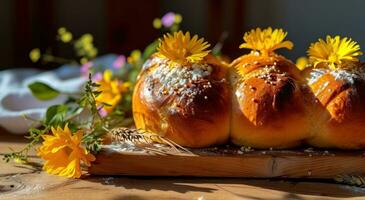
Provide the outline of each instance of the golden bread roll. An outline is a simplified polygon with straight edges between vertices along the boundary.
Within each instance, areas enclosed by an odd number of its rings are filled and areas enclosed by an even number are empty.
[[[257,148],[286,148],[293,147],[298,145],[307,138],[309,122],[306,115],[305,102],[302,96],[301,88],[302,80],[299,71],[293,63],[284,57],[276,54],[273,51],[277,48],[285,47],[291,49],[293,45],[290,41],[283,41],[287,34],[280,29],[273,30],[270,28],[262,30],[258,28],[244,35],[245,43],[239,47],[253,49],[250,54],[241,56],[231,63],[230,70],[230,81],[232,89],[232,98],[231,137],[232,142],[238,145],[242,145]]]
[[[190,147],[205,147],[227,142],[229,134],[230,100],[229,86],[226,80],[226,74],[227,66],[210,54],[206,49],[209,45],[201,39],[199,39],[195,36],[191,38],[189,32],[185,34],[179,32],[172,35],[169,34],[165,36],[158,49],[158,53],[154,54],[144,65],[142,70],[139,75],[135,88],[133,96],[133,114],[135,122],[137,128],[148,130],[161,135],[183,146]]]
[[[312,125],[310,131],[311,135],[308,139],[308,143],[317,147],[351,149],[360,149],[365,148],[365,66],[358,61],[356,57],[361,54],[359,45],[347,38],[342,39],[338,36],[334,37],[327,36],[326,41],[322,40],[312,44],[308,51],[311,64],[313,68],[306,69],[305,77],[311,94],[313,96],[311,104],[311,117]]]

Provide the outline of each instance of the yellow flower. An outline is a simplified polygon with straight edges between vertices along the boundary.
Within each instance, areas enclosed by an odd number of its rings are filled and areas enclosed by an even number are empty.
[[[181,23],[183,18],[182,17],[180,14],[175,14],[175,17],[174,22],[178,24]]]
[[[67,30],[65,27],[60,27],[58,30],[58,34],[60,35],[68,31]]]
[[[40,49],[36,48],[34,49],[32,49],[29,54],[29,57],[31,61],[35,63],[36,62],[40,59],[41,55]]]
[[[72,33],[68,32],[64,34],[61,36],[61,41],[65,43],[67,43],[71,41],[73,37]]]
[[[93,36],[91,34],[87,33],[85,34],[83,34],[79,39],[80,42],[83,43],[92,43],[93,41]]]
[[[59,37],[62,42],[67,43],[71,41],[73,37],[72,33],[68,31],[67,30],[66,28],[62,27],[58,29],[58,33]]]
[[[81,146],[81,140],[83,136],[83,131],[80,130],[72,134],[67,125],[63,129],[59,127],[57,129],[51,128],[52,135],[43,135],[42,137],[44,140],[41,147],[38,150],[38,156],[45,160],[43,168],[46,172],[52,174],[71,178],[79,178],[82,174],[80,164],[82,162],[88,166],[90,166],[90,162],[95,160],[95,157],[91,154],[84,148]]]
[[[304,57],[299,57],[296,61],[296,65],[298,69],[303,70],[306,68],[309,62],[308,58],[303,56]]]
[[[25,164],[28,162],[26,160],[19,157],[16,157],[12,160],[16,163],[21,164]]]
[[[96,97],[96,99],[97,106],[103,106],[103,104],[108,104],[103,107],[107,113],[108,113],[112,112],[116,105],[118,104],[122,97],[122,93],[126,92],[127,91],[129,87],[128,82],[123,84],[118,80],[112,80],[112,71],[108,70],[105,70],[103,74],[103,79],[96,82],[100,85],[99,89],[101,93]]]
[[[157,54],[159,57],[166,58],[174,62],[182,64],[198,62],[202,60],[210,51],[206,49],[211,45],[206,42],[204,42],[204,38],[198,39],[198,35],[194,35],[191,39],[189,32],[185,32],[185,36],[182,31],[178,31],[180,32],[176,32],[172,35],[168,33],[164,37],[162,41],[160,41]]]
[[[92,58],[96,56],[98,52],[98,49],[94,46],[93,41],[93,37],[91,34],[87,33],[88,34],[83,34],[80,38],[75,41],[74,46],[78,56],[83,57]]]
[[[360,50],[360,46],[354,41],[350,38],[345,37],[341,39],[340,36],[331,37],[327,34],[326,41],[320,39],[316,42],[311,44],[308,50],[308,54],[310,62],[312,63],[314,67],[317,67],[318,65],[328,67],[331,69],[344,68],[351,66],[349,65],[342,65],[351,62],[355,62],[359,60],[355,57],[362,55],[362,52],[358,50]]]
[[[130,55],[127,59],[127,62],[131,64],[136,64],[141,57],[141,51],[139,50],[133,50]]]
[[[293,49],[293,44],[292,42],[287,40],[283,41],[285,38],[287,34],[287,32],[285,32],[281,29],[275,29],[273,30],[270,26],[269,28],[261,30],[260,28],[257,28],[245,33],[243,37],[244,43],[243,43],[238,47],[241,48],[246,48],[259,51],[264,55],[268,55],[275,50],[281,48]]]
[[[80,64],[82,64],[82,65],[87,63],[88,62],[90,61],[85,57],[82,57],[80,60]]]
[[[153,21],[153,27],[156,29],[160,29],[162,25],[161,20],[159,18],[155,18]]]

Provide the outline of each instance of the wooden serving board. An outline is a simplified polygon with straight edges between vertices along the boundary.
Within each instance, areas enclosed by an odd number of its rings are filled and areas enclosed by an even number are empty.
[[[236,177],[271,178],[311,178],[332,179],[340,175],[365,175],[365,151],[330,151],[306,149],[301,149],[288,151],[280,150],[262,150],[246,151],[242,150],[238,147],[224,147],[204,149],[190,149],[191,153],[163,154],[147,151],[126,151],[114,150],[115,146],[105,145],[97,156],[96,160],[89,169],[89,173],[97,175],[117,175],[140,176],[186,176],[209,177]]]

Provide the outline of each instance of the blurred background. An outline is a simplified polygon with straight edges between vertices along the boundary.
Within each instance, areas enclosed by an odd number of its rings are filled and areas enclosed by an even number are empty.
[[[242,36],[244,32],[256,27],[264,27],[271,26],[275,28],[282,28],[289,32],[288,37],[296,45],[292,51],[282,51],[282,53],[293,60],[304,54],[310,43],[327,34],[351,37],[365,48],[365,26],[363,25],[365,1],[359,0],[324,0],[320,1],[316,0],[299,1],[283,0],[180,0],[64,0],[0,0],[0,69],[4,69],[24,67],[35,67],[45,69],[56,66],[40,66],[39,63],[33,64],[28,57],[29,51],[36,47],[43,50],[51,46],[54,54],[66,57],[70,54],[71,49],[56,41],[57,29],[61,26],[65,27],[77,37],[85,33],[91,33],[94,37],[94,42],[99,51],[99,56],[107,53],[126,54],[134,49],[142,49],[158,36],[160,31],[153,28],[152,21],[170,11],[180,13],[183,18],[181,29],[203,36],[213,45],[217,42],[223,32],[228,32],[228,37],[224,44],[223,53],[233,58],[243,53],[238,47],[242,40]]]

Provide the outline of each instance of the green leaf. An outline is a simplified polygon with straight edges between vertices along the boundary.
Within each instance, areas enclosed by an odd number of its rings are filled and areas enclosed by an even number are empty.
[[[31,127],[28,132],[29,132],[29,136],[25,136],[25,138],[30,139],[37,137],[38,135],[42,135],[44,133],[43,130],[38,129],[33,127]]]
[[[44,83],[40,82],[34,82],[29,85],[28,86],[32,93],[37,99],[45,101],[48,100],[50,100],[58,96],[60,93],[59,91],[51,87]]]
[[[144,50],[143,55],[143,59],[145,60],[149,58],[153,53],[155,53],[158,46],[159,42],[160,41],[156,40],[155,41],[148,45]]]
[[[133,71],[132,71],[129,73],[128,80],[133,83],[135,82],[139,73],[139,71],[135,70]]]
[[[79,125],[75,123],[70,122],[69,121],[68,126],[72,133],[73,132],[74,133],[79,130]]]
[[[65,105],[61,105],[54,105],[48,108],[46,112],[46,116],[45,121],[46,124],[54,127],[61,126],[61,127],[65,124],[64,122],[68,109],[69,108]]]

